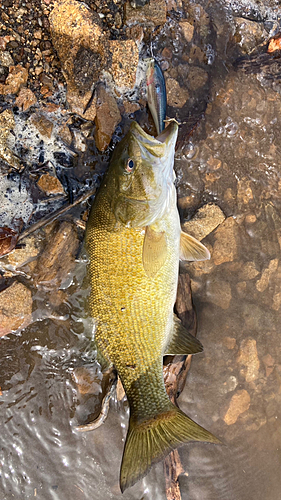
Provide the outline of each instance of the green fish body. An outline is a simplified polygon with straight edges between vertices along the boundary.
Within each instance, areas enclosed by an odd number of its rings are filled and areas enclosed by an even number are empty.
[[[202,347],[199,341],[185,331],[173,312],[177,289],[179,258],[202,259],[209,257],[207,249],[194,239],[182,233],[176,203],[173,164],[178,125],[173,121],[156,139],[145,133],[134,121],[128,133],[115,149],[109,169],[92,207],[86,231],[86,246],[89,256],[89,273],[91,288],[89,303],[90,313],[95,322],[95,337],[100,353],[117,369],[130,405],[130,418],[120,475],[120,486],[122,491],[147,474],[152,464],[161,460],[173,449],[186,442],[193,440],[219,442],[214,436],[187,417],[181,410],[173,405],[167,396],[163,379],[163,354],[188,354],[202,351]]]

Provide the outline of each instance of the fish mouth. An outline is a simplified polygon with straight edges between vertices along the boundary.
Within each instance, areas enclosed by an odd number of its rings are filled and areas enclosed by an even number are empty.
[[[172,120],[166,128],[156,137],[150,135],[145,132],[136,121],[131,124],[130,131],[136,140],[142,145],[154,156],[160,157],[165,156],[168,150],[174,150],[177,138],[178,132],[178,124],[176,120]]]

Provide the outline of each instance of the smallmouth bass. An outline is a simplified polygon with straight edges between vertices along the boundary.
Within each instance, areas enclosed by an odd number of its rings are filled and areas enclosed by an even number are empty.
[[[202,351],[202,344],[183,328],[180,321],[173,312],[177,289],[179,260],[201,260],[209,258],[209,252],[201,243],[181,231],[179,216],[176,204],[175,176],[173,168],[175,146],[178,130],[177,122],[172,122],[156,139],[145,133],[137,123],[133,122],[128,133],[115,149],[108,172],[94,201],[88,221],[85,241],[89,259],[89,275],[91,286],[89,309],[96,326],[95,337],[98,348],[105,359],[117,369],[130,405],[130,417],[120,474],[120,487],[122,492],[134,484],[147,473],[153,464],[163,459],[171,450],[188,441],[200,441],[219,442],[213,435],[194,422],[170,401],[166,392],[163,379],[163,354],[189,354]]]

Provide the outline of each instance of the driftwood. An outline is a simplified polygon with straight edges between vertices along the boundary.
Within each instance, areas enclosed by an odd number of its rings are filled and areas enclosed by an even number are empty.
[[[165,361],[163,370],[166,389],[169,396],[172,402],[177,406],[177,399],[184,387],[186,381],[186,377],[191,365],[191,355],[187,356],[179,355],[177,356],[168,356]],[[190,279],[188,274],[180,274],[179,279],[176,306],[176,313],[190,333],[195,336],[196,332],[196,316],[193,308],[191,294]],[[167,500],[181,500],[181,496],[178,478],[180,474],[187,474],[187,472],[183,469],[178,451],[174,449],[166,458],[164,462],[164,470],[166,486],[166,492]]]

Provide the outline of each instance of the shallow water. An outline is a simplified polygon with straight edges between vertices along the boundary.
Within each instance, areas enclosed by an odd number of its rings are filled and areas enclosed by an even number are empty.
[[[214,20],[208,41],[216,51],[214,62],[206,68],[209,79],[203,93],[196,93],[188,111],[202,112],[208,101],[207,111],[199,126],[177,152],[175,164],[182,217],[190,217],[204,203],[212,201],[221,207],[228,219],[227,228],[207,237],[204,242],[211,250],[212,258],[210,262],[189,265],[194,302],[198,318],[198,336],[204,347],[204,353],[194,357],[185,389],[179,400],[180,407],[192,418],[219,437],[224,445],[191,444],[179,450],[187,475],[180,478],[182,500],[276,500],[280,497],[281,433],[280,421],[281,385],[280,308],[281,304],[281,266],[280,262],[281,218],[279,213],[281,200],[280,163],[281,125],[280,112],[281,98],[270,82],[254,75],[246,75],[242,69],[233,70],[231,63],[237,50],[227,44],[233,30],[232,17],[222,8],[214,12],[210,6],[208,11]],[[162,464],[157,464],[147,477],[121,495],[118,484],[119,470],[128,419],[127,402],[111,400],[109,416],[104,425],[95,431],[83,434],[77,433],[73,427],[96,411],[98,394],[82,397],[72,376],[76,367],[92,364],[97,367],[90,343],[85,336],[79,318],[83,300],[74,286],[68,286],[69,298],[60,316],[38,320],[21,332],[1,338],[0,399],[1,445],[0,464],[0,500],[37,497],[46,500],[90,499],[162,500],[166,497]],[[238,394],[246,405],[236,420],[228,412],[232,397]],[[177,55],[172,64],[177,67],[183,52],[175,34],[173,44]],[[36,297],[39,319],[45,294]]]

